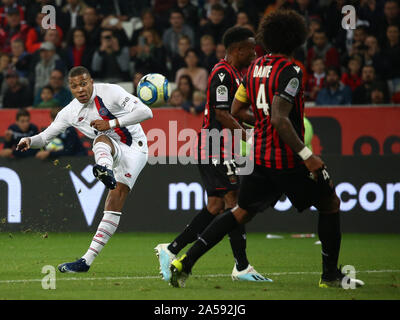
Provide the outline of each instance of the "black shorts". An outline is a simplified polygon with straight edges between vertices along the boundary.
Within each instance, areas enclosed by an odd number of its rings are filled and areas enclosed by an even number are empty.
[[[238,203],[239,207],[251,213],[256,213],[264,210],[270,206],[274,206],[281,196],[285,194],[296,208],[300,212],[318,203],[321,198],[331,195],[334,191],[334,186],[326,170],[320,172],[317,182],[310,177],[310,173],[307,168],[303,165],[297,168],[285,170],[275,170],[262,166],[256,165],[252,174],[247,176],[243,176],[241,184],[241,189],[239,193]]]
[[[223,197],[227,192],[239,189],[240,183],[239,177],[236,173],[236,165],[234,160],[230,160],[230,161],[224,164],[222,163],[198,164],[199,169],[202,180],[207,192],[207,196]]]

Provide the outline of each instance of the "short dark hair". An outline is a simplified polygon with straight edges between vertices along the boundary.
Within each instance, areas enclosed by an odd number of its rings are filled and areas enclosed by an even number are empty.
[[[339,68],[334,66],[329,66],[326,70],[326,74],[328,74],[330,72],[334,72],[338,75],[339,79],[341,76],[341,72]]]
[[[42,90],[43,91],[45,89],[49,90],[53,93],[51,94],[54,94],[54,89],[49,85],[47,85],[43,87]]]
[[[278,53],[290,55],[299,47],[304,43],[307,37],[308,30],[307,29],[304,17],[293,10],[286,10],[280,9],[266,16],[262,21],[256,37],[264,46],[268,53]]]
[[[30,118],[30,114],[28,110],[24,108],[21,108],[21,110],[20,108],[16,114],[16,120],[18,121],[20,117],[24,117],[25,116]]]
[[[254,37],[254,33],[249,29],[244,27],[236,26],[238,27],[232,27],[228,29],[227,30],[224,34],[223,37],[223,43],[226,49],[228,50],[233,44],[238,43],[242,41],[244,41],[251,37]]]
[[[221,4],[217,3],[215,5],[214,3],[211,7],[211,10],[213,10],[225,13],[225,9]]]
[[[91,76],[90,73],[87,68],[86,68],[82,66],[76,66],[71,69],[68,74],[68,78],[70,78],[85,74],[85,73]]]

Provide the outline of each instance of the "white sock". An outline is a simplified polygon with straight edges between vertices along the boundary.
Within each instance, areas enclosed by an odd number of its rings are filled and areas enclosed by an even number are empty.
[[[111,146],[103,142],[98,142],[96,143],[95,143],[92,150],[93,150],[96,164],[107,167],[108,169],[112,169],[113,163],[113,158],[111,152]]]
[[[108,211],[104,211],[103,218],[99,225],[95,235],[86,254],[82,258],[86,259],[86,264],[90,266],[96,257],[100,252],[114,233],[118,227],[121,214],[121,212]]]

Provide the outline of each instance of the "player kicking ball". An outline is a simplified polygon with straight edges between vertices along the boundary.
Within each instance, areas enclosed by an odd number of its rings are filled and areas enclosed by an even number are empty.
[[[240,182],[235,170],[236,166],[232,148],[231,160],[226,160],[223,140],[219,145],[213,146],[213,141],[203,130],[199,132],[198,147],[199,162],[205,159],[205,164],[199,163],[198,167],[204,184],[206,188],[208,197],[207,206],[197,214],[187,227],[170,244],[158,244],[155,249],[159,260],[161,273],[164,280],[168,282],[171,278],[170,266],[177,254],[188,244],[194,242],[203,231],[215,218],[219,214],[230,208],[236,207],[237,197]],[[246,28],[240,27],[232,27],[226,31],[223,37],[223,42],[227,51],[227,56],[215,65],[209,77],[207,92],[207,98],[202,129],[212,130],[221,133],[224,128],[232,130],[242,130],[242,137],[245,137],[246,133],[242,126],[230,115],[230,108],[236,91],[242,79],[241,69],[248,67],[255,57],[255,42],[253,32]],[[235,264],[232,273],[232,280],[261,282],[272,281],[258,273],[249,263],[246,254],[246,235],[244,225],[240,225],[229,232],[230,243],[235,260]],[[246,123],[254,123],[254,118],[246,119]]]
[[[137,178],[147,162],[148,154],[147,140],[140,123],[145,120],[152,118],[152,111],[136,97],[128,93],[118,85],[110,84],[94,84],[89,71],[81,65],[71,69],[68,75],[68,79],[71,92],[75,98],[59,112],[56,118],[47,129],[37,135],[21,139],[17,147],[18,150],[26,151],[30,148],[42,148],[58,135],[63,132],[71,125],[93,140],[93,150],[96,163],[93,168],[93,174],[99,180],[110,190],[106,198],[103,217],[87,251],[81,258],[74,262],[60,264],[58,268],[60,272],[87,272],[94,260],[115,232],[119,224],[122,210],[127,197]]]
[[[171,265],[171,284],[176,287],[182,287],[197,260],[215,245],[222,240],[224,236],[239,225],[247,223],[258,213],[275,204],[282,194],[286,194],[298,211],[302,211],[313,205],[318,209],[318,233],[322,246],[322,273],[319,283],[320,288],[340,287],[343,281],[351,281],[353,285],[364,285],[361,280],[347,278],[337,266],[341,242],[340,215],[340,202],[323,161],[304,145],[304,107],[301,69],[292,62],[291,58],[294,51],[305,42],[307,34],[304,18],[294,11],[278,10],[264,18],[260,26],[258,36],[269,54],[259,58],[250,65],[247,73],[237,91],[232,106],[232,115],[240,119],[245,118],[250,106],[256,119],[254,134],[254,149],[255,167],[253,173],[243,177],[238,199],[238,206],[219,215],[200,236],[190,249],[178,260],[174,260]]]

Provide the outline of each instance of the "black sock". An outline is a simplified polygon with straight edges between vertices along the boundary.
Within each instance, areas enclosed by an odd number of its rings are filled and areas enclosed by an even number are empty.
[[[322,251],[323,273],[328,274],[337,270],[337,266],[340,248],[341,240],[340,215],[339,213],[327,214],[319,213],[318,228],[318,233],[322,246]]]
[[[216,217],[213,221],[205,230],[198,239],[188,251],[184,260],[183,261],[184,270],[189,273],[196,261],[210,249],[224,238],[224,236],[238,226],[238,224],[231,210],[229,210],[220,215]]]
[[[241,224],[229,233],[229,237],[232,250],[233,254],[235,258],[237,270],[240,271],[246,269],[249,263],[247,259],[246,250],[246,238],[245,225]]]
[[[205,206],[193,219],[190,224],[186,226],[185,230],[180,234],[177,237],[168,247],[171,252],[176,255],[188,244],[194,242],[198,237],[211,222],[215,217],[215,216],[210,213]]]

